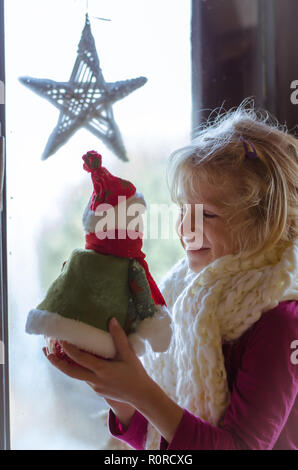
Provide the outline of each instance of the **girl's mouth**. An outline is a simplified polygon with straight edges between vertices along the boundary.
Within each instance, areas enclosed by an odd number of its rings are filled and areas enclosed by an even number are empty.
[[[211,248],[204,247],[195,250],[187,247],[186,250],[186,251],[191,253],[192,252],[196,253],[209,250]]]

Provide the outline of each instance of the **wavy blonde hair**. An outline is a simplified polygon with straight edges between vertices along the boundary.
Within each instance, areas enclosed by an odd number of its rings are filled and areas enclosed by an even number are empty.
[[[229,226],[235,252],[247,252],[248,256],[268,249],[281,242],[290,242],[298,237],[298,139],[289,133],[286,125],[281,125],[274,116],[267,111],[254,109],[253,101],[246,99],[237,107],[225,112],[218,111],[214,119],[210,116],[205,124],[200,126],[190,144],[175,151],[170,155],[167,170],[167,181],[172,201],[179,204],[179,193],[190,195],[195,201],[198,194],[198,177],[203,177],[212,188],[216,203]],[[252,143],[255,147],[259,158],[255,159],[246,158],[241,137]]]

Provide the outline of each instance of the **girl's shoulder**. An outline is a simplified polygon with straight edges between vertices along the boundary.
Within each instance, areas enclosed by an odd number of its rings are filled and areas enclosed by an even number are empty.
[[[273,338],[281,340],[294,339],[298,340],[298,300],[288,300],[286,301],[281,301],[278,305],[271,309],[269,309],[262,313],[261,317],[252,325],[237,339],[231,342],[223,341],[223,345],[227,347],[234,345],[241,345],[245,348],[248,343],[251,347],[261,337],[263,341],[269,340],[273,342]]]
[[[298,300],[289,300],[285,301],[281,301],[277,306],[262,313],[261,318],[248,329],[243,336],[244,342],[252,346],[261,340],[265,343],[274,342],[281,345],[282,343],[287,345],[293,341],[298,339]]]
[[[277,306],[262,313],[260,319],[256,322],[237,339],[231,342],[223,342],[222,347],[229,379],[229,384],[231,384],[239,368],[244,367],[246,371],[251,364],[261,363],[263,368],[279,368],[281,363],[281,368],[290,372],[298,382],[298,367],[291,364],[291,358],[298,344],[298,300],[292,300],[290,301],[282,301]],[[243,367],[243,360],[245,363]]]
[[[277,326],[278,324],[285,325],[294,323],[298,328],[298,300],[286,300],[280,302],[277,306],[264,312],[261,317],[258,323],[261,322],[265,324],[269,323],[273,323]]]

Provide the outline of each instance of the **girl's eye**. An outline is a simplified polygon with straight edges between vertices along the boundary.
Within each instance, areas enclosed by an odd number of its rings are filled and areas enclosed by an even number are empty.
[[[203,212],[204,217],[209,218],[214,218],[217,216],[214,214],[209,214],[205,212]],[[182,215],[184,212],[184,207],[185,206],[181,205],[179,207],[180,214]]]

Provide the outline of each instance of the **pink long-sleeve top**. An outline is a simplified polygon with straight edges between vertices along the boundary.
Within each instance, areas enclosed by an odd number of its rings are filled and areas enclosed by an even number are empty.
[[[241,449],[262,450],[298,450],[298,300],[280,302],[274,309],[269,310],[237,340],[232,343],[223,343],[222,347],[231,397],[230,404],[226,411],[222,427],[215,427],[183,408],[183,416],[169,444],[162,436],[160,442],[160,450],[237,450]],[[135,449],[144,451],[147,432],[147,420],[137,409],[130,423],[129,427],[125,430],[110,408],[108,420],[109,430],[111,435],[125,442]]]

